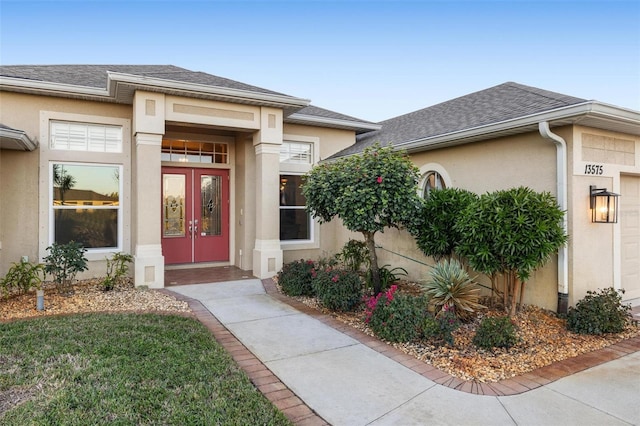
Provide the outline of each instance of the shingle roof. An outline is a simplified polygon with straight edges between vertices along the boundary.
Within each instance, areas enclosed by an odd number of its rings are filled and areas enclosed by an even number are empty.
[[[283,94],[214,75],[190,70],[171,65],[6,65],[0,67],[0,75],[7,77],[12,77],[40,81],[66,84],[104,89],[107,89],[107,71],[176,81],[237,89],[269,94]]]
[[[503,84],[457,98],[429,107],[380,122],[381,130],[358,135],[356,144],[340,152],[336,156],[350,155],[361,151],[377,142],[383,145],[396,144],[437,136],[513,119],[585,102],[586,100],[512,82],[508,82]]]
[[[237,90],[264,95],[271,95],[283,97],[294,101],[292,107],[285,107],[285,121],[290,122],[309,124],[326,127],[349,129],[358,132],[368,131],[379,126],[371,122],[310,105],[301,107],[309,101],[298,99],[288,95],[229,79],[201,72],[186,69],[171,65],[2,65],[0,69],[0,76],[41,83],[54,83],[94,89],[109,90],[108,72],[117,73],[163,80]],[[297,114],[296,118],[289,120],[287,116],[293,113]],[[125,98],[120,102],[131,102],[131,95]]]

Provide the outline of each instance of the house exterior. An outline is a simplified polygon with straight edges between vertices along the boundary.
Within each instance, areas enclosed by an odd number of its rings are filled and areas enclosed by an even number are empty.
[[[19,259],[42,260],[52,242],[78,241],[88,248],[89,269],[82,277],[105,275],[105,258],[118,251],[134,254],[134,277],[136,286],[164,287],[164,268],[221,265],[235,265],[261,278],[273,276],[281,267],[286,253],[297,250],[317,250],[320,246],[319,228],[305,213],[299,187],[300,176],[315,163],[353,144],[357,133],[378,129],[378,125],[310,105],[309,101],[219,77],[172,66],[134,66],[63,65],[57,66],[0,66],[0,276]]]
[[[425,197],[432,188],[458,187],[481,193],[523,185],[555,195],[566,214],[569,245],[529,280],[524,301],[554,310],[575,304],[589,290],[611,286],[626,289],[625,298],[640,303],[640,112],[511,83],[507,83],[375,124],[311,105],[310,101],[200,72],[169,66],[137,66],[61,65],[57,66],[0,66],[0,276],[23,257],[41,261],[52,242],[81,241],[88,249],[89,269],[83,276],[105,275],[105,258],[118,251],[134,254],[134,281],[137,286],[164,287],[164,269],[232,264],[261,278],[274,276],[286,261],[329,256],[339,251],[349,238],[362,238],[345,230],[337,220],[321,226],[307,215],[299,188],[302,175],[321,160],[355,154],[377,142],[407,151],[421,173],[420,191]],[[406,231],[390,230],[378,235],[380,265],[404,266],[412,279],[425,279],[431,260],[422,255]],[[619,194],[619,222],[612,224],[592,223],[590,213],[590,184]]]
[[[521,186],[552,193],[566,213],[566,227],[569,238],[568,245],[544,267],[534,273],[526,285],[525,301],[552,310],[564,310],[585,296],[586,291],[612,286],[625,289],[624,299],[640,305],[640,112],[513,83],[507,83],[381,122],[381,129],[357,135],[357,143],[333,157],[357,153],[377,142],[406,150],[421,173],[420,192],[426,195],[432,188],[459,187],[479,194]],[[380,263],[405,267],[414,278],[425,278],[428,269],[406,257],[429,263],[421,254],[410,237],[403,231],[391,230],[375,237],[380,249]],[[619,219],[617,223],[592,223],[590,204],[590,185],[619,194]]]

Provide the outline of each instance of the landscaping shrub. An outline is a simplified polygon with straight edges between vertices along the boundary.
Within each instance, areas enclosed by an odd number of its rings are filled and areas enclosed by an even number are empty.
[[[419,337],[423,319],[426,314],[424,298],[400,293],[396,294],[397,286],[393,285],[389,290],[374,297],[368,298],[366,309],[366,316],[365,320],[377,336],[385,340],[392,342],[407,342]]]
[[[52,275],[59,292],[65,295],[70,295],[73,291],[72,283],[77,273],[88,269],[87,264],[87,260],[84,254],[87,250],[78,243],[72,241],[66,244],[61,244],[55,243],[45,249],[51,253],[44,258],[45,264],[45,272]]]
[[[420,328],[421,336],[426,339],[433,339],[441,337],[441,330],[440,323],[433,314],[427,312],[424,317]]]
[[[391,265],[384,265],[379,268],[379,274],[381,286],[381,290],[383,291],[387,290],[390,286],[398,280],[400,276],[406,276],[407,272],[405,268],[398,267],[391,269],[387,268]],[[366,279],[367,287],[373,288],[372,274],[370,269],[366,275]]]
[[[453,333],[455,331],[461,326],[461,322],[457,313],[456,312],[454,307],[450,307],[446,304],[436,317],[436,320],[438,324],[440,329],[440,333],[439,337],[443,340],[449,345],[453,345],[454,342]]]
[[[0,291],[2,295],[7,296],[10,294],[25,294],[33,288],[39,289],[44,275],[44,265],[23,261],[22,260],[18,263],[12,263],[11,267],[3,279],[0,280]]]
[[[105,291],[110,291],[118,284],[122,283],[128,272],[129,266],[127,265],[133,261],[133,256],[129,254],[118,252],[119,253],[114,253],[111,259],[106,258],[107,268],[106,276],[102,282],[102,289]]]
[[[315,265],[313,261],[300,259],[284,265],[278,276],[278,283],[281,287],[284,294],[291,296],[313,296],[314,292],[312,284],[312,272],[314,271]]]
[[[420,326],[421,337],[430,340],[434,339],[444,341],[446,344],[453,345],[454,341],[453,334],[461,325],[461,322],[451,308],[444,308],[437,317],[427,311],[422,318]]]
[[[518,339],[515,326],[511,319],[507,316],[501,317],[487,317],[482,320],[473,339],[473,343],[478,347],[486,349],[496,348],[494,347],[508,348],[517,343]]]
[[[455,224],[460,217],[460,213],[479,197],[475,194],[464,189],[452,188],[444,188],[431,191],[428,198],[423,203],[415,221],[409,229],[416,241],[418,248],[426,255],[439,260],[443,258],[450,258],[454,255],[454,251],[462,238],[460,232],[455,229]]]
[[[343,247],[341,252],[337,256],[346,268],[359,272],[362,266],[368,267],[369,257],[369,252],[364,241],[353,240],[351,238]]]
[[[460,319],[468,319],[478,309],[485,307],[478,302],[479,298],[479,290],[460,262],[454,259],[446,259],[437,263],[430,272],[430,281],[421,284],[434,307],[436,316],[446,307],[453,308],[450,312],[454,312]]]
[[[331,310],[338,311],[349,311],[354,309],[362,299],[362,281],[358,273],[352,270],[327,268],[316,272],[312,282],[313,289],[319,302],[325,307]]]
[[[600,293],[593,291],[588,291],[586,296],[576,304],[576,308],[570,307],[567,316],[567,328],[571,331],[577,333],[598,335],[606,333],[617,333],[623,331],[630,318],[630,305],[623,305],[621,301],[621,294],[624,294],[624,289],[619,291],[611,287],[600,290]]]

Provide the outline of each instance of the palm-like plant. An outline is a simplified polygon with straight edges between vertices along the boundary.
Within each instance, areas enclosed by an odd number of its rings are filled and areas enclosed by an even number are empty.
[[[453,311],[460,319],[466,319],[478,309],[485,308],[478,302],[480,290],[458,260],[452,259],[444,259],[436,264],[429,274],[431,279],[421,284],[429,298],[430,302],[434,307],[436,315],[444,311]]]

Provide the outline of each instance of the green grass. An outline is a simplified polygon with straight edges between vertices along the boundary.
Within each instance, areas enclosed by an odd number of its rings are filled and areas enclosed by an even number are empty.
[[[189,318],[151,314],[83,314],[71,316],[43,318],[0,324],[0,424],[23,425],[154,425],[161,424],[184,425],[290,425],[289,421],[253,386],[246,375],[200,323]],[[2,412],[2,400],[20,397],[23,403]]]

